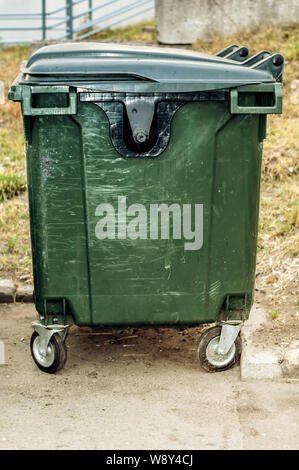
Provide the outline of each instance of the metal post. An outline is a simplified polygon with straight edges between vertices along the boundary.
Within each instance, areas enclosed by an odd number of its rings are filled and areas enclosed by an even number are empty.
[[[91,23],[92,19],[92,2],[93,4],[92,0],[89,0],[89,20]],[[90,33],[92,30],[92,26],[90,26],[89,29]]]
[[[46,38],[46,0],[42,0],[42,40],[45,40]]]
[[[73,39],[73,4],[72,0],[66,0],[66,35],[67,39]]]

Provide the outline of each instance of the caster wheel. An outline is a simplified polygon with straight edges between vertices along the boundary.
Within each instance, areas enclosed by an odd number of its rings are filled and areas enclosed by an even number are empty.
[[[221,330],[221,326],[217,326],[207,329],[202,335],[199,341],[197,352],[197,355],[202,367],[206,370],[210,372],[218,372],[226,370],[230,368],[239,361],[241,354],[241,340],[239,334],[234,343],[226,354],[219,354],[217,350],[220,338]]]
[[[30,344],[31,352],[33,359],[41,371],[48,373],[54,373],[61,369],[64,365],[67,357],[65,344],[59,334],[53,334],[50,340],[47,348],[47,352],[46,357],[40,353],[40,337],[36,331],[32,335]]]

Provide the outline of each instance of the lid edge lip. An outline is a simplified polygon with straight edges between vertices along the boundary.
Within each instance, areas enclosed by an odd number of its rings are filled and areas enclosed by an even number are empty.
[[[166,77],[162,75],[161,78],[151,77],[141,73],[129,71],[127,72],[118,71],[120,72],[110,71],[92,71],[88,72],[84,71],[80,72],[78,71],[74,72],[68,71],[35,71],[30,73],[29,71],[22,71],[24,76],[33,77],[49,77],[49,79],[56,77],[65,77],[70,80],[76,77],[85,78],[93,77],[102,78],[109,77],[111,80],[114,76],[116,81],[120,77],[129,77],[142,79],[139,81],[165,82],[169,81],[170,82],[176,81],[180,82],[191,81],[223,81],[221,82],[230,81],[258,82],[269,81],[277,81],[270,72],[266,70],[252,69],[252,73],[248,72],[248,78],[235,77],[236,79],[223,77],[219,79],[215,78],[212,73],[210,78],[202,78],[196,79],[193,77],[185,79],[180,76],[177,78]]]
[[[72,74],[59,73],[50,75],[46,73],[40,73],[38,74],[30,74],[29,78],[36,79],[32,81],[35,84],[41,83],[42,84],[45,77],[49,78],[48,82],[50,85],[55,83],[55,78],[60,79],[64,77],[66,82],[70,84],[78,81],[102,83],[133,83],[137,85],[148,84],[165,84],[169,83],[172,84],[176,83],[181,84],[217,83],[222,84],[235,84],[250,84],[275,83],[279,81],[269,74],[262,79],[255,78],[249,79],[236,78],[235,80],[231,78],[225,79],[226,78],[221,79],[213,78],[210,80],[203,78],[193,79],[195,78],[183,79],[180,77],[177,79],[167,78],[155,79],[143,76],[134,75],[126,76],[132,80],[117,80],[120,76],[115,75],[115,79],[104,74]],[[20,84],[25,85],[29,84],[31,80],[23,80]],[[39,76],[41,79],[40,83],[38,80]]]
[[[206,82],[196,83],[192,82],[181,84],[179,82],[171,83],[164,82],[160,83],[154,82],[144,82],[139,82],[139,86],[136,88],[136,82],[125,82],[121,83],[113,82],[99,82],[91,84],[86,83],[66,82],[56,82],[52,84],[46,82],[24,83],[24,85],[31,86],[46,85],[44,86],[66,85],[75,88],[77,93],[115,93],[154,94],[165,93],[169,94],[178,93],[192,93],[220,91],[224,91],[228,92],[232,89],[252,85],[273,84],[278,82],[273,81],[261,82],[260,81],[250,82],[220,83],[213,83],[207,84]]]

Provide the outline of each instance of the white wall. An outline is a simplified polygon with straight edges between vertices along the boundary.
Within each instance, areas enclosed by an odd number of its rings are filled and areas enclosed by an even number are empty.
[[[41,26],[40,20],[17,20],[1,20],[1,14],[16,13],[20,14],[39,13],[42,11],[42,0],[0,0],[0,27],[36,27]],[[29,41],[38,40],[42,38],[42,31],[32,31],[28,32],[14,31],[7,31],[9,32],[0,31],[0,40]],[[125,6],[132,5],[137,0],[119,0],[119,1],[94,13],[94,18],[110,13]],[[116,25],[113,27],[123,26],[127,24],[133,24],[143,20],[151,20],[154,16],[154,8],[152,10]],[[52,11],[58,8],[65,6],[65,0],[46,0],[47,11]],[[73,13],[78,14],[88,9],[88,0],[86,0],[73,8]],[[56,39],[64,35],[64,31],[51,32],[47,31],[47,39]],[[93,0],[93,7],[107,3],[108,0]],[[136,8],[136,13],[150,7],[149,3]],[[74,27],[82,24],[84,16],[74,23]],[[132,14],[134,10],[123,14],[120,18],[121,19]],[[65,16],[63,11],[52,16]],[[49,21],[49,25],[59,22],[59,20]],[[103,24],[108,24],[114,20],[106,20]]]
[[[158,41],[167,44],[186,44],[195,42],[197,38],[209,40],[216,32],[225,37],[244,29],[252,29],[259,25],[280,24],[284,24],[299,20],[299,0],[188,0],[155,0],[156,24]]]

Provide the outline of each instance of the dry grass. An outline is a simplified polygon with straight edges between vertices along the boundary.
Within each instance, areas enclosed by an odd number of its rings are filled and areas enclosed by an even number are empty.
[[[257,289],[266,293],[265,297],[269,303],[269,311],[280,311],[279,316],[272,315],[276,322],[286,322],[289,314],[295,316],[295,310],[299,305],[297,289],[299,239],[298,232],[299,222],[298,173],[299,105],[292,103],[293,90],[292,83],[299,78],[299,30],[298,23],[284,27],[276,27],[259,28],[252,32],[243,32],[225,39],[215,36],[210,42],[198,41],[191,48],[203,52],[214,53],[232,43],[246,45],[252,54],[264,49],[282,54],[285,58],[284,84],[283,93],[284,100],[282,116],[276,115],[268,116],[268,136],[264,143],[257,269]],[[22,196],[0,204],[1,237],[0,242],[0,270],[9,272],[14,276],[28,276],[31,271],[30,264],[27,207]],[[0,174],[24,176],[23,133],[19,106],[7,101],[0,109]],[[102,32],[94,36],[97,40],[130,42],[155,42],[155,35],[151,22],[137,26]],[[9,85],[18,73],[21,61],[25,59],[28,53],[28,48],[0,48],[0,60],[1,66],[0,79],[4,81],[7,90]]]
[[[26,190],[25,163],[25,158],[23,150],[24,146],[24,142],[20,106],[15,105],[13,102],[6,100],[4,104],[0,106],[0,201],[13,197]],[[28,55],[28,47],[0,47],[0,81],[4,84],[4,88],[6,96],[10,85],[19,72],[21,63]]]
[[[152,43],[156,42],[154,23],[154,21],[148,21],[133,25],[122,28],[110,29],[102,31],[93,35],[93,40],[101,41],[122,42],[133,42]]]
[[[28,214],[27,193],[21,196],[7,201],[0,205],[0,225],[1,229],[0,246],[0,267],[1,265],[0,275],[9,274],[16,278],[26,279],[31,280],[31,257],[29,235],[29,221]]]

